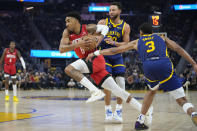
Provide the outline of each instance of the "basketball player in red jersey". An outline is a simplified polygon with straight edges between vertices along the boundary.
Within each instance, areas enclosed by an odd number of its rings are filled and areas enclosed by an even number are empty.
[[[16,77],[16,68],[15,63],[16,65],[17,58],[19,58],[22,64],[24,71],[25,74],[26,72],[26,68],[24,60],[21,55],[19,51],[16,48],[15,50],[16,43],[13,41],[11,41],[9,47],[9,48],[4,49],[3,55],[1,56],[0,63],[0,70],[1,72],[2,68],[1,66],[4,60],[4,69],[5,85],[5,101],[9,101],[9,79],[10,75],[12,79],[13,91],[13,100],[14,102],[18,102],[17,94]]]
[[[74,50],[79,57],[80,59],[72,63],[65,68],[65,73],[77,81],[90,90],[91,94],[91,97],[85,102],[91,102],[95,101],[104,97],[104,93],[91,83],[83,74],[84,73],[90,73],[92,78],[99,87],[99,85],[102,87],[111,91],[112,93],[121,98],[132,106],[139,111],[141,110],[141,104],[127,92],[123,89],[118,86],[114,80],[105,69],[105,61],[103,56],[95,54],[94,58],[90,61],[85,61],[85,59],[88,55],[89,54],[95,50],[89,51],[85,51],[80,48],[81,47],[85,46],[89,42],[91,42],[91,40],[86,41],[80,38],[88,34],[100,33],[101,34],[97,37],[98,41],[98,45],[101,42],[104,37],[108,32],[108,27],[105,25],[94,25],[96,24],[82,25],[80,22],[80,15],[76,12],[71,12],[69,13],[68,13],[65,20],[66,22],[66,28],[63,33],[59,48],[60,52],[62,53]]]

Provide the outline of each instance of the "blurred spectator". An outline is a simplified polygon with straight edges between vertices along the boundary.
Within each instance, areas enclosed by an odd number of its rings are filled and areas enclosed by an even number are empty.
[[[3,90],[3,75],[1,71],[0,74],[0,90]]]
[[[76,84],[72,78],[71,78],[69,82],[68,81],[67,85],[69,88],[73,88],[77,85]]]

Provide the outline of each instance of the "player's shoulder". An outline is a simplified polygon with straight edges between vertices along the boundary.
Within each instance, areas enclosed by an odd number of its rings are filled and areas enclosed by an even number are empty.
[[[63,37],[67,37],[71,34],[70,33],[67,28],[65,28],[62,35]]]
[[[106,19],[108,18],[99,20],[98,24],[100,24],[105,25],[106,23]]]
[[[124,33],[128,32],[129,35],[131,28],[130,30],[130,25],[129,24],[125,22],[124,26],[123,27]]]
[[[21,52],[17,49],[15,49],[16,52]]]
[[[130,25],[126,22],[125,23],[125,29],[130,29]]]

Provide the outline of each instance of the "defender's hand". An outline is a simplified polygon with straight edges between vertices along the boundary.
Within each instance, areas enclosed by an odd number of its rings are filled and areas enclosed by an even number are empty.
[[[115,45],[115,40],[114,42],[111,38],[108,38],[104,39],[105,42],[111,45]]]

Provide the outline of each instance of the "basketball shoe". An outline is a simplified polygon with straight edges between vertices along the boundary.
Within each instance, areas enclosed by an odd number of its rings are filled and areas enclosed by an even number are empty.
[[[18,102],[19,101],[17,96],[13,96],[13,100],[14,102]]]
[[[191,115],[192,120],[195,125],[197,126],[197,112],[193,112]]]
[[[9,95],[6,95],[5,97],[5,101],[9,101]]]
[[[111,122],[113,121],[113,114],[111,109],[106,109],[105,112],[105,122],[108,122],[106,123]]]
[[[113,117],[115,121],[115,122],[120,123],[124,122],[123,121],[122,114],[122,109],[116,109],[113,115]]]
[[[98,90],[93,92],[92,91],[91,96],[86,102],[87,103],[93,102],[103,98],[105,95],[101,90]]]

